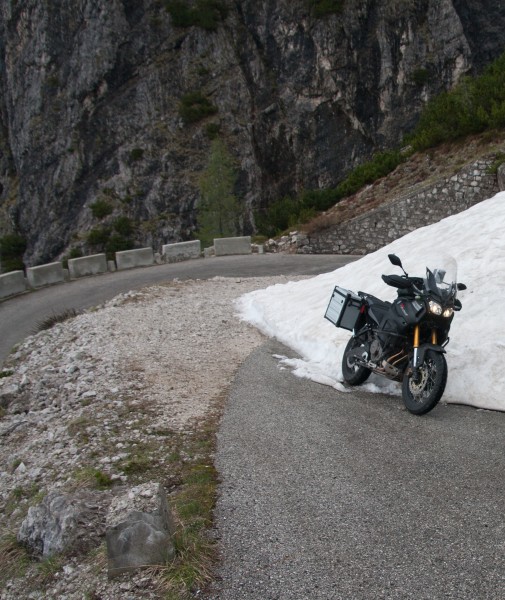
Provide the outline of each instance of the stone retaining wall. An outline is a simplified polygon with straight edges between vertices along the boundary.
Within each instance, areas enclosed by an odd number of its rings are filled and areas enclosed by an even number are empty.
[[[488,172],[495,159],[494,155],[479,160],[467,166],[453,176],[416,189],[405,195],[355,218],[322,231],[306,236],[299,237],[296,242],[297,252],[304,253],[366,254],[374,251],[418,228],[435,223],[446,217],[463,211],[475,204],[491,197],[499,191],[496,174]]]

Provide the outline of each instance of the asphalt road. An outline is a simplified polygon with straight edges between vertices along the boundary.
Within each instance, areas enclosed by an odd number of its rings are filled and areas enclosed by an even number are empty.
[[[21,341],[34,330],[38,322],[51,315],[57,314],[68,309],[80,310],[94,306],[112,298],[117,294],[141,287],[175,279],[208,279],[216,276],[231,277],[243,277],[285,275],[315,275],[333,270],[357,258],[353,256],[327,255],[252,254],[244,256],[232,256],[207,259],[199,259],[177,263],[110,273],[43,288],[0,302],[0,366],[14,345]]]
[[[441,404],[425,417],[415,417],[402,408],[401,398],[367,393],[345,393],[293,376],[288,370],[280,370],[273,354],[293,355],[291,351],[271,340],[251,354],[238,373],[232,387],[218,437],[217,465],[222,481],[216,516],[216,533],[223,549],[220,579],[210,597],[216,600],[313,600],[438,599],[505,600],[505,522],[503,515],[505,492],[505,459],[504,446],[505,414]]]

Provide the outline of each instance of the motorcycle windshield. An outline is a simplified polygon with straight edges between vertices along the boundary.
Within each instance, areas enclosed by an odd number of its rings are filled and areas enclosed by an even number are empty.
[[[432,295],[436,296],[444,303],[455,298],[457,290],[457,264],[454,258],[447,256],[437,257],[436,262],[427,263],[426,272],[425,287]]]

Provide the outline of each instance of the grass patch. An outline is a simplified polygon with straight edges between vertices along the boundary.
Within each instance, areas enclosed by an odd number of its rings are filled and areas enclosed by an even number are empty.
[[[30,564],[30,559],[26,550],[17,540],[16,534],[12,532],[6,532],[0,539],[0,563],[2,567],[0,571],[0,588],[4,586],[9,579],[21,577],[25,574]]]
[[[64,322],[75,317],[79,314],[77,310],[73,309],[66,309],[59,313],[54,313],[46,317],[37,323],[35,330],[35,332],[39,332],[50,329],[57,324]]]
[[[498,170],[498,169],[505,161],[505,153],[501,152],[500,152],[498,153],[497,153],[496,157],[492,164],[491,164],[487,170],[488,175],[489,174],[496,174]]]
[[[3,370],[1,371],[0,372],[0,379],[3,378],[5,378],[10,376],[15,372],[11,370]]]
[[[73,478],[77,488],[90,488],[104,490],[111,488],[116,483],[114,479],[112,479],[110,475],[101,470],[90,467],[86,467],[76,472]]]
[[[156,569],[156,575],[166,599],[180,600],[193,597],[210,582],[216,554],[215,545],[210,538],[208,533],[213,521],[213,514],[217,493],[218,476],[213,463],[215,448],[215,432],[217,425],[217,417],[212,417],[205,422],[200,424],[192,434],[182,434],[179,439],[179,447],[173,450],[169,469],[178,479],[177,489],[171,494],[171,503],[178,525],[174,538],[175,558],[165,566]]]
[[[64,562],[63,556],[56,555],[43,559],[37,566],[37,578],[41,584],[47,584],[54,580],[58,572],[62,569]]]

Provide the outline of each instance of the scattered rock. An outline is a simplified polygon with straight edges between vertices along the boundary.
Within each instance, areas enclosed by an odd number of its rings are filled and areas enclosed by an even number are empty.
[[[98,539],[104,532],[103,518],[100,514],[100,509],[102,504],[95,493],[86,492],[76,495],[66,495],[51,491],[38,506],[30,507],[18,533],[18,541],[26,547],[35,556],[45,558],[68,551],[73,553],[85,551],[93,541],[98,545]]]
[[[138,512],[131,512],[127,519],[106,532],[107,549],[109,560],[109,577],[115,577],[127,571],[133,571],[141,567],[149,565],[160,565],[165,564],[174,556],[174,547],[170,533],[165,528],[164,520],[160,515]]]
[[[0,380],[5,405],[0,424],[0,528],[18,531],[20,540],[39,559],[60,551],[70,568],[59,570],[55,582],[34,591],[29,575],[8,581],[0,591],[1,600],[19,600],[31,597],[82,600],[83,593],[106,600],[125,600],[125,593],[119,589],[122,578],[108,579],[106,566],[100,567],[101,553],[87,563],[80,551],[100,547],[107,527],[119,526],[133,511],[150,514],[169,538],[174,526],[166,496],[147,469],[146,475],[137,467],[134,481],[125,468],[143,454],[148,461],[154,451],[161,470],[166,470],[163,437],[191,431],[195,421],[214,411],[240,362],[264,340],[258,330],[236,319],[234,301],[242,294],[293,278],[281,277],[258,278],[218,278],[208,281],[177,281],[121,295],[95,309],[27,338],[7,360],[4,367],[13,373]],[[134,600],[160,598],[153,575],[128,573]],[[12,414],[22,398],[26,408],[23,414]],[[154,523],[144,521],[137,529],[147,531]],[[43,501],[29,509],[38,495],[45,496]]]

